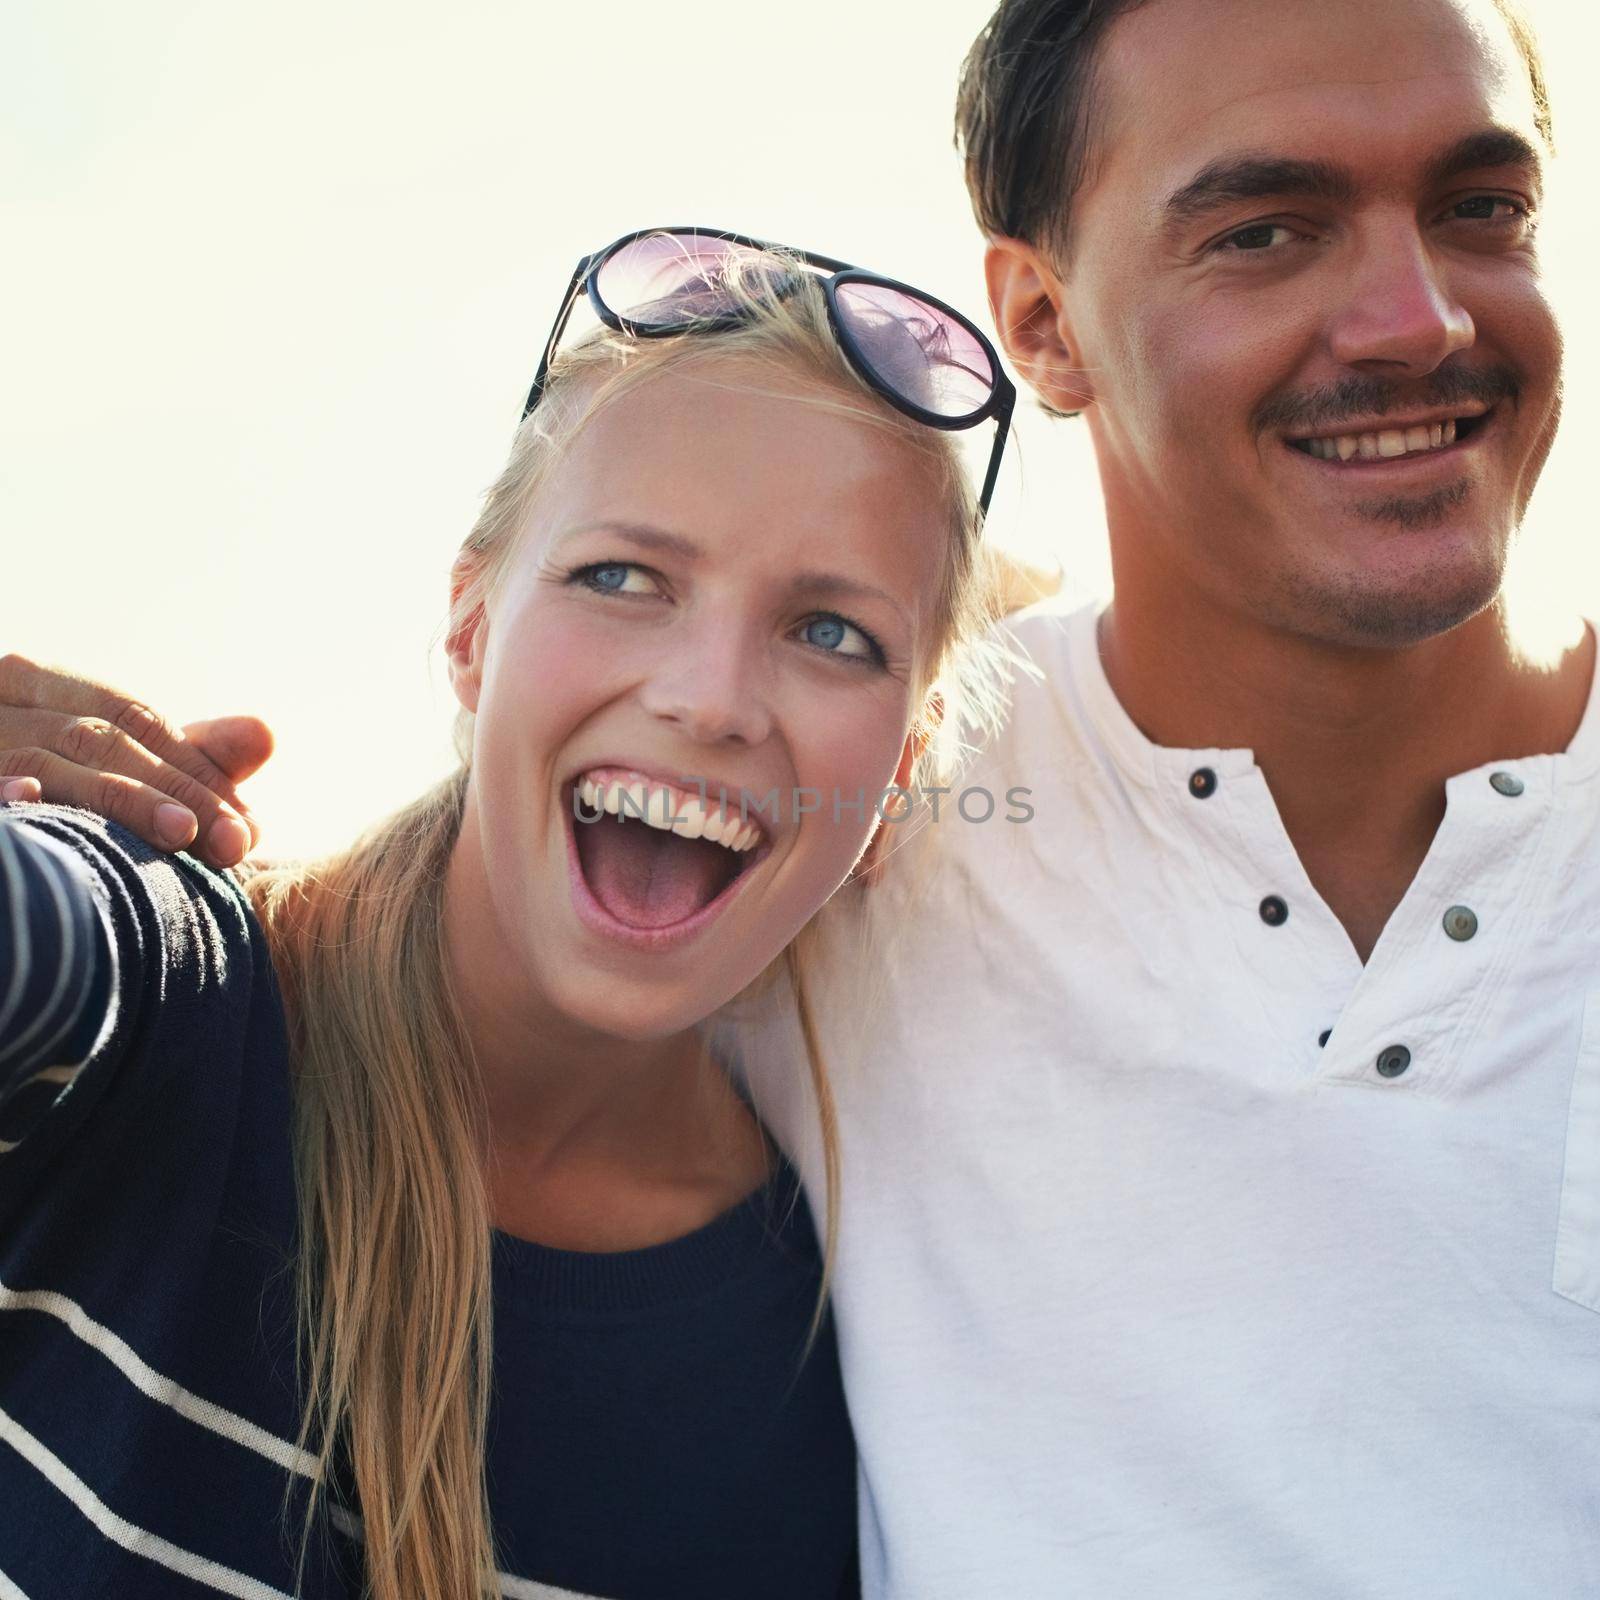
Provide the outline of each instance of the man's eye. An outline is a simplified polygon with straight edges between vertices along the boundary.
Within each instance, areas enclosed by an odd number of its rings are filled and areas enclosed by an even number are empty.
[[[569,581],[579,583],[595,592],[605,594],[653,592],[653,584],[645,568],[632,563],[618,562],[588,564],[574,569],[569,575]],[[636,575],[637,582],[643,586],[630,585],[630,575]]]
[[[802,633],[807,642],[823,652],[866,662],[881,662],[882,654],[877,642],[863,629],[836,614],[824,613],[810,619],[803,627]],[[845,643],[852,634],[858,642],[857,648],[844,648]]]
[[[1231,253],[1263,253],[1271,248],[1273,234],[1295,235],[1295,230],[1283,224],[1269,223],[1258,223],[1237,230],[1225,236],[1212,248]]]
[[[1460,220],[1507,222],[1518,222],[1527,220],[1530,216],[1529,209],[1518,202],[1505,197],[1485,194],[1471,197],[1455,204],[1451,209]],[[1493,214],[1493,207],[1509,207],[1509,215],[1497,217]],[[1469,208],[1477,208],[1467,214]]]

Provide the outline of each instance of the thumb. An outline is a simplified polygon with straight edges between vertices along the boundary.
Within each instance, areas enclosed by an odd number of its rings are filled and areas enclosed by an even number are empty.
[[[183,727],[183,735],[234,783],[242,782],[261,768],[271,756],[275,747],[275,739],[270,727],[260,719],[252,716],[227,716],[191,722]]]

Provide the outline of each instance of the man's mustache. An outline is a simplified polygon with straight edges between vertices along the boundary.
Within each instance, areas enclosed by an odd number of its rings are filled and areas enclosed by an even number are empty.
[[[1517,400],[1521,389],[1512,370],[1504,365],[1485,367],[1441,367],[1431,375],[1424,389],[1361,375],[1351,375],[1325,387],[1302,394],[1273,397],[1258,408],[1252,419],[1257,430],[1322,435],[1335,434],[1343,423],[1356,419],[1371,427],[1369,419],[1402,418],[1462,404],[1486,408],[1503,399]]]

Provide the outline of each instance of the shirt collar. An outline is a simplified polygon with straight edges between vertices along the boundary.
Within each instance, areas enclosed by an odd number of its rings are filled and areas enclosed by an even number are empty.
[[[1071,620],[1070,653],[1071,670],[1090,722],[1122,773],[1147,787],[1167,788],[1175,781],[1182,785],[1198,769],[1209,768],[1219,779],[1237,777],[1256,769],[1253,749],[1188,749],[1158,745],[1149,740],[1123,708],[1107,678],[1098,646],[1098,625],[1106,607],[1095,603],[1081,608]],[[1587,702],[1578,730],[1565,751],[1544,757],[1570,782],[1600,766],[1600,669],[1592,676]],[[1485,766],[1510,765],[1508,760]]]

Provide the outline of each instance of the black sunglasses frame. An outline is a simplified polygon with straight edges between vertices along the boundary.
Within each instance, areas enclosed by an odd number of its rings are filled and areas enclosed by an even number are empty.
[[[658,235],[685,235],[708,238],[742,247],[796,257],[820,273],[831,330],[852,365],[872,389],[905,414],[941,431],[963,431],[993,417],[997,429],[979,501],[980,515],[986,515],[994,491],[1016,400],[1017,389],[1003,370],[992,342],[964,315],[927,292],[830,257],[726,231],[698,226],[644,228],[628,233],[600,251],[583,257],[576,266],[543,352],[519,422],[535,410],[545,386],[550,362],[580,294],[585,292],[598,319],[613,330],[641,338],[672,336],[690,330],[716,331],[737,325],[741,316],[695,319],[680,325],[634,324],[606,304],[598,289],[599,271],[612,256],[640,239]],[[924,304],[966,329],[977,341],[992,365],[993,385],[987,402],[972,413],[953,418],[927,410],[894,389],[876,373],[837,307],[837,288],[851,283],[883,287]]]

